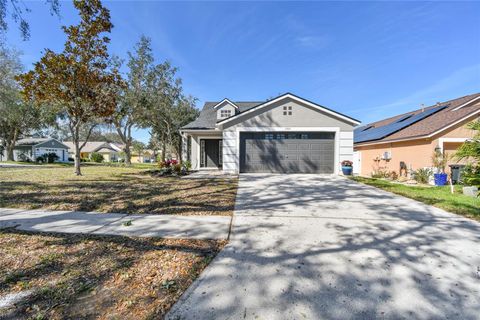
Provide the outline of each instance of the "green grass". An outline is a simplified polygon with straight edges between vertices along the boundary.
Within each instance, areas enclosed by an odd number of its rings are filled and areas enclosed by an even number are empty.
[[[361,177],[351,177],[352,180],[372,186],[428,204],[456,214],[475,219],[480,221],[480,198],[469,197],[462,194],[461,186],[455,186],[455,190],[454,194],[451,194],[449,186],[440,187],[420,186],[410,186],[381,179],[377,179]]]
[[[152,164],[145,169],[135,166],[130,167],[93,164],[82,163],[82,176],[75,176],[72,167],[51,167],[45,166],[6,168],[0,168],[0,207],[6,207],[30,209],[63,210],[90,211],[139,214],[143,213],[154,214],[207,215],[231,215],[233,211],[237,186],[237,179],[182,179],[178,177],[162,177],[151,174]]]

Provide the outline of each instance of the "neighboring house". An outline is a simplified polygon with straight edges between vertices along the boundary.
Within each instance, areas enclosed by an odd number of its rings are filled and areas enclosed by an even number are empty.
[[[148,163],[155,162],[155,158],[157,153],[153,150],[147,149],[148,150],[143,150],[141,154],[140,155],[134,151],[132,150],[131,162],[134,163]]]
[[[55,139],[51,138],[23,138],[25,139],[20,139],[16,142],[13,153],[14,153],[14,161],[36,161],[37,157],[50,153],[56,153],[58,157],[58,162],[68,162],[68,146],[61,142]],[[6,160],[6,149],[4,152],[5,158]]]
[[[401,161],[405,164],[408,170],[415,170],[426,167],[432,167],[431,158],[436,149],[448,154],[452,155],[463,142],[473,137],[473,131],[466,128],[466,124],[480,117],[480,93],[477,93],[434,105],[365,125],[354,130],[354,146],[355,152],[354,173],[368,175],[377,170],[399,171]],[[459,163],[457,159],[451,159],[449,164]]]
[[[183,145],[182,158],[191,160],[193,169],[222,169],[228,173],[249,172],[311,173],[339,174],[341,160],[353,160],[353,129],[360,121],[289,93],[264,102],[233,102],[227,99],[217,102],[207,102],[197,119],[182,128]]]
[[[119,161],[122,157],[120,156],[123,151],[123,145],[120,144],[101,141],[88,141],[82,149],[80,153],[80,158],[85,159],[90,158],[91,154],[95,152],[95,153],[99,153],[103,155],[105,162],[115,162]],[[75,152],[75,147],[73,142],[64,142],[69,148],[70,157],[73,157]],[[80,142],[80,145],[84,143]]]

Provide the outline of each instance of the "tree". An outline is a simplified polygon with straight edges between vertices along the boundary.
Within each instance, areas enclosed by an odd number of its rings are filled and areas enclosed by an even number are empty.
[[[480,185],[480,119],[469,124],[468,128],[474,131],[474,135],[472,139],[466,141],[460,146],[455,155],[459,160],[465,159],[471,162],[465,169],[462,175],[462,179],[469,185]]]
[[[9,12],[12,19],[15,23],[18,23],[22,38],[25,40],[29,39],[30,35],[30,29],[28,21],[24,17],[24,13],[31,10],[27,7],[26,7],[23,1],[19,0],[0,0],[0,33],[4,33],[8,30],[7,18],[7,14]],[[51,15],[60,15],[60,4],[59,0],[44,0],[49,6]]]
[[[133,151],[137,154],[139,158],[140,158],[144,151],[145,151],[146,147],[146,146],[143,142],[137,141],[133,141],[132,144]]]
[[[133,52],[128,52],[128,63],[127,61],[128,70],[125,89],[115,111],[110,120],[124,144],[125,164],[131,165],[132,128],[141,127],[147,110],[152,102],[151,95],[153,91],[151,87],[154,75],[154,60],[150,43],[150,40],[143,35],[140,40],[136,45]]]
[[[14,50],[10,50],[6,48],[0,48],[0,136],[7,152],[7,160],[14,161],[13,150],[18,138],[53,122],[55,118],[53,114],[48,114],[43,110],[39,110],[30,103],[25,103],[21,98],[19,85],[15,78],[23,69],[19,59],[19,53]]]
[[[195,107],[196,99],[190,96],[188,97],[181,96],[173,107],[171,111],[169,124],[170,128],[169,133],[170,131],[169,143],[175,151],[178,159],[182,159],[182,138],[180,132],[181,128],[187,124],[195,120],[198,116],[199,112]]]
[[[75,174],[81,175],[80,162],[80,153],[95,126],[98,119],[108,117],[114,112],[117,102],[117,89],[122,83],[118,70],[112,66],[107,47],[110,39],[102,34],[111,32],[112,27],[109,10],[103,7],[100,0],[74,0],[74,6],[79,12],[81,20],[79,24],[62,28],[68,37],[62,53],[56,53],[47,49],[44,55],[39,62],[35,63],[33,70],[24,74],[19,77],[23,87],[23,94],[29,101],[33,101],[40,106],[45,103],[55,107],[56,111],[65,115],[75,148]],[[93,123],[88,130],[84,142],[80,145],[80,129],[88,123]]]
[[[146,126],[152,128],[152,134],[161,147],[162,151],[162,159],[165,160],[167,147],[173,148],[177,155],[177,157],[181,157],[181,137],[179,131],[182,126],[192,121],[198,116],[198,112],[194,107],[196,99],[192,97],[186,97],[183,93],[183,89],[181,85],[181,79],[176,76],[176,70],[167,62],[155,66],[152,89],[153,91],[152,95],[154,100],[145,118]]]

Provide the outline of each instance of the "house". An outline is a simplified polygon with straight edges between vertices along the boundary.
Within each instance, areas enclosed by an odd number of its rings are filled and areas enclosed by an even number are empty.
[[[132,150],[131,161],[133,163],[150,163],[155,162],[157,153],[154,150],[148,149],[141,151],[141,155],[137,153]]]
[[[464,141],[473,137],[473,132],[465,127],[468,123],[479,118],[480,114],[480,92],[405,113],[356,128],[354,132],[354,148],[355,152],[354,173],[368,175],[377,170],[394,171],[399,173],[401,164],[409,170],[416,170],[420,168],[432,167],[431,158],[435,150],[452,155]],[[459,161],[451,158],[449,164],[454,164]]]
[[[123,152],[123,145],[115,143],[108,142],[102,141],[88,141],[82,149],[79,156],[83,159],[91,158],[90,157],[92,153],[99,153],[103,155],[105,162],[118,162],[121,158],[121,152]],[[73,157],[75,152],[75,147],[73,142],[64,142],[69,148],[70,157]],[[80,145],[84,143],[81,141]]]
[[[55,153],[58,157],[57,162],[68,162],[68,146],[61,142],[55,139],[51,138],[25,138],[17,140],[13,152],[15,161],[36,161],[37,157],[50,153]],[[6,149],[3,154],[6,156]]]
[[[228,99],[217,102],[206,102],[198,118],[182,128],[182,158],[190,160],[193,169],[223,169],[224,172],[233,173],[245,172],[314,173],[339,174],[341,160],[353,160],[353,129],[360,121],[290,93],[286,93],[270,100],[262,102],[234,102]]]

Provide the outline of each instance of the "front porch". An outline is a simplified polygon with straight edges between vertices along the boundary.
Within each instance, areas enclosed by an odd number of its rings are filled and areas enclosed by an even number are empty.
[[[187,160],[191,162],[192,166],[192,170],[213,172],[216,171],[221,171],[223,166],[223,138],[221,132],[214,130],[208,130],[210,131],[194,132],[183,132],[183,160]]]

